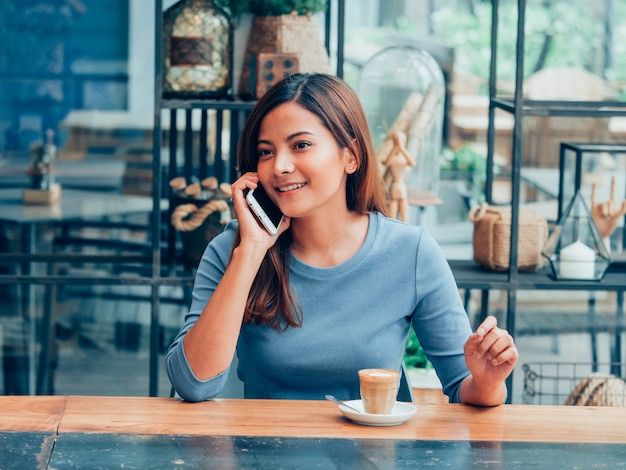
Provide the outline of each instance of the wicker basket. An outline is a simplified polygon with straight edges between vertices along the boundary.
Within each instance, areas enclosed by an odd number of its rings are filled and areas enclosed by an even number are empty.
[[[606,374],[595,372],[580,380],[566,400],[564,405],[591,406],[626,406],[626,382],[622,379],[610,374]]]
[[[297,72],[330,72],[329,58],[318,30],[316,20],[313,16],[291,14],[279,16],[254,17],[247,43],[239,87],[239,95],[245,98],[258,98],[257,91],[256,62],[260,53],[283,54],[293,54],[297,59]]]
[[[474,221],[473,242],[473,259],[484,268],[496,271],[503,271],[509,269],[510,257],[510,241],[511,207],[495,207],[484,204],[480,207],[470,210],[470,220]],[[541,253],[548,237],[548,227],[546,219],[534,211],[520,208],[518,230],[518,270],[523,271],[535,271],[541,268],[545,261]]]
[[[620,362],[597,363],[589,362],[541,362],[537,363],[526,363],[521,366],[524,373],[522,403],[537,405],[566,405],[589,406],[626,406],[626,383],[625,379],[626,363]]]

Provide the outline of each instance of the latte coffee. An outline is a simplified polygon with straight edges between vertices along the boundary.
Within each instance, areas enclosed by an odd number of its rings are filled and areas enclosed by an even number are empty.
[[[365,412],[371,414],[390,414],[397,397],[400,376],[400,372],[393,370],[371,368],[373,369],[363,369],[358,371],[360,383],[360,392]]]

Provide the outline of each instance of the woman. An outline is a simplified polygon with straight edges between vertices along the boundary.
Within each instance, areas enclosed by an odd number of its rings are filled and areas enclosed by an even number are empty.
[[[451,401],[490,406],[502,403],[506,396],[505,380],[519,357],[511,336],[496,326],[495,318],[489,316],[473,335],[451,271],[435,240],[422,228],[387,218],[382,182],[365,117],[356,93],[339,78],[322,74],[296,74],[275,85],[260,99],[246,122],[239,144],[238,161],[242,176],[231,186],[236,219],[208,245],[198,268],[190,311],[166,358],[168,374],[177,393],[188,402],[213,398],[223,389],[235,351],[239,361],[238,372],[248,398],[322,399],[326,393],[345,399],[359,398],[358,369],[370,367],[400,369],[407,335],[412,324]],[[286,216],[274,237],[261,227],[245,203],[245,192],[261,184]]]

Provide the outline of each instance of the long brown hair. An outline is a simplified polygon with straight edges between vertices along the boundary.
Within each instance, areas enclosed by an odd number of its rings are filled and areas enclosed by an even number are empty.
[[[258,156],[257,145],[261,123],[268,113],[284,103],[291,102],[299,105],[317,116],[325,127],[331,132],[340,148],[348,148],[355,157],[357,171],[347,176],[346,199],[348,209],[363,215],[371,211],[388,212],[380,173],[365,115],[358,97],[352,88],[339,78],[326,74],[296,74],[286,78],[272,87],[257,103],[245,123],[238,146],[238,163],[241,174],[252,171],[257,172]],[[267,253],[258,271],[247,300],[244,323],[254,322],[269,325],[279,330],[289,326],[300,327],[302,319],[300,307],[289,285],[290,246],[293,237],[289,228],[279,238],[276,243]],[[237,232],[235,247],[239,244],[240,238]]]

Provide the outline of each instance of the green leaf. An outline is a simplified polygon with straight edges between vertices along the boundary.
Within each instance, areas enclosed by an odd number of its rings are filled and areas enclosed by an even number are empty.
[[[325,11],[328,0],[216,0],[220,6],[230,12],[232,18],[237,18],[246,13],[250,13],[256,16],[277,16],[289,14],[295,11],[300,15],[313,14]]]

